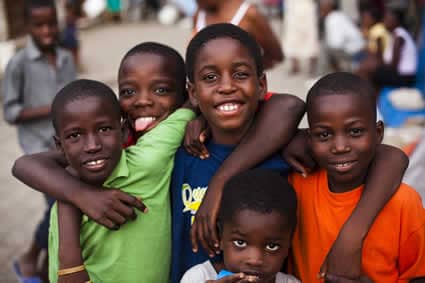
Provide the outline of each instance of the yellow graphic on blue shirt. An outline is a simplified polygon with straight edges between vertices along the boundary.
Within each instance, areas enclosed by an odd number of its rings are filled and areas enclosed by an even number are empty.
[[[192,188],[189,184],[185,183],[182,187],[182,201],[184,205],[183,213],[188,212],[188,210],[191,214],[191,224],[193,223],[195,215],[199,208],[201,204],[205,194],[208,187],[202,187]]]

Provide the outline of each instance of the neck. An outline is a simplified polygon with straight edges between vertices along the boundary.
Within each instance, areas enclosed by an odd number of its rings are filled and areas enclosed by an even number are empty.
[[[329,190],[334,193],[343,193],[351,191],[357,188],[365,183],[366,177],[366,172],[364,175],[360,177],[356,177],[355,180],[353,180],[345,182],[338,182],[328,175],[328,182]]]
[[[217,144],[228,145],[236,145],[240,143],[242,139],[249,129],[251,127],[252,121],[251,120],[243,129],[231,130],[224,130],[211,127],[212,137],[212,141]]]

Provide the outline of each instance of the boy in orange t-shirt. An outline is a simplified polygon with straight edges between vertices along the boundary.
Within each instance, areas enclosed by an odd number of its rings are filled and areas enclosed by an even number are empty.
[[[382,141],[384,129],[382,121],[376,122],[376,110],[374,92],[367,82],[352,74],[339,72],[327,75],[318,81],[310,90],[307,97],[307,111],[309,126],[309,140],[313,154],[321,169],[317,172],[305,178],[295,173],[290,178],[298,197],[298,220],[292,244],[293,251],[291,265],[296,276],[303,282],[318,282],[317,274],[340,230],[351,214],[361,197],[363,186],[378,145]],[[418,193],[403,183],[375,220],[363,242],[362,259],[362,273],[374,282],[407,282],[415,278],[425,277],[425,211]],[[349,278],[358,283],[358,278]]]

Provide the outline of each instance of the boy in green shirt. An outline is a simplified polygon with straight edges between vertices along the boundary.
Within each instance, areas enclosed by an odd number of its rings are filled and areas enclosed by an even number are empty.
[[[94,185],[119,188],[123,191],[139,198],[143,197],[144,204],[150,208],[149,212],[129,223],[117,231],[111,231],[84,216],[82,218],[80,236],[81,250],[85,268],[93,282],[167,282],[169,273],[156,271],[158,266],[166,266],[170,256],[170,241],[169,236],[170,216],[168,191],[163,189],[168,186],[166,175],[170,175],[173,165],[173,156],[183,137],[186,123],[195,117],[193,111],[180,108],[146,134],[139,138],[136,145],[121,150],[122,134],[120,125],[121,113],[119,104],[112,90],[101,83],[87,80],[79,80],[70,84],[60,91],[54,100],[52,108],[54,125],[56,132],[55,140],[58,147],[63,153],[69,164],[68,171],[86,183]],[[73,233],[66,228],[68,221],[79,221],[68,218],[63,222],[60,214],[70,209],[67,204],[59,202],[52,209],[49,239],[49,276],[51,282],[58,282],[58,272],[64,276],[74,273],[68,268],[64,268],[59,265],[59,241],[69,239]],[[154,255],[156,256],[147,258],[142,255]],[[69,248],[64,241],[61,246]]]

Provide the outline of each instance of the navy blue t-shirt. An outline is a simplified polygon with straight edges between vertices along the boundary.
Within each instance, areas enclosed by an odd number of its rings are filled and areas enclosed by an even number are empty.
[[[171,283],[178,283],[186,271],[193,266],[201,263],[209,259],[208,255],[201,247],[198,253],[193,253],[190,238],[190,230],[196,213],[199,208],[208,187],[209,182],[216,172],[222,163],[231,153],[235,148],[235,146],[230,146],[220,145],[210,142],[206,145],[210,155],[209,159],[202,160],[187,153],[184,148],[180,148],[176,153],[174,169],[171,184],[172,210],[172,255],[171,278]],[[287,174],[290,167],[280,156],[276,155],[262,163],[258,167],[277,170]]]

